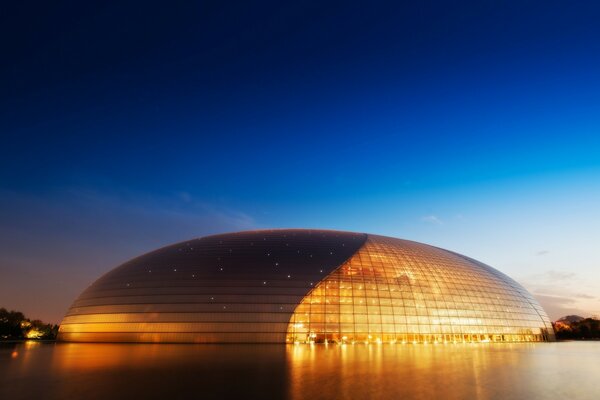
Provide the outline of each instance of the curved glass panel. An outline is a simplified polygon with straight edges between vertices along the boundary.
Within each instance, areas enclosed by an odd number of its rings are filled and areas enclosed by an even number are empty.
[[[298,305],[288,325],[287,341],[300,343],[325,342],[431,342],[532,341],[554,340],[554,334],[548,317],[539,305],[524,288],[510,278],[488,266],[463,256],[427,245],[385,237],[369,235],[365,245],[343,265],[320,282]]]

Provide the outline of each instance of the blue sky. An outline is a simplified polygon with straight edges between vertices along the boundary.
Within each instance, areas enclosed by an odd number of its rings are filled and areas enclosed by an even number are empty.
[[[0,305],[56,322],[79,291],[100,274],[128,258],[161,245],[201,235],[232,230],[277,227],[315,227],[372,232],[421,241],[467,254],[502,270],[532,290],[554,319],[567,313],[600,314],[600,278],[595,244],[600,242],[600,95],[600,7],[594,2],[480,2],[356,3],[342,2],[253,3],[187,2],[106,5],[101,3],[16,4],[5,10],[0,30],[10,40],[2,54],[0,104],[0,273]]]

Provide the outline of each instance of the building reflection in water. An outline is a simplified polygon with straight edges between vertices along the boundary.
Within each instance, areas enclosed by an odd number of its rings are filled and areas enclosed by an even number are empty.
[[[566,398],[589,399],[596,398],[593,374],[600,374],[600,345],[591,343],[563,343],[547,344],[521,343],[517,344],[492,344],[366,345],[362,344],[335,346],[310,346],[298,345],[288,348],[289,399],[339,398],[403,398],[430,399],[435,398],[458,399],[535,398],[543,399]],[[584,347],[590,350],[585,354]]]
[[[276,399],[359,398],[397,398],[402,397],[427,399],[441,397],[448,399],[481,398],[595,398],[596,379],[600,374],[600,346],[596,343],[573,343],[466,344],[435,344],[257,345],[90,344],[21,344],[0,346],[0,398],[91,399],[122,398],[272,398]]]

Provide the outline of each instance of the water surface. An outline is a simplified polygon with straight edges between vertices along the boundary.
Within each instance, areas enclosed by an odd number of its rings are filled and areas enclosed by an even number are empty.
[[[87,399],[178,398],[375,399],[411,398],[418,399],[444,398],[449,399],[600,399],[600,342],[581,342],[505,344],[390,345],[212,345],[27,343],[0,345],[0,399]]]

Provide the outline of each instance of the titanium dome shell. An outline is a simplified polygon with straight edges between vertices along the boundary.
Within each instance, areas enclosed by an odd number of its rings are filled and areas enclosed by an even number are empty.
[[[548,317],[536,300],[520,285],[499,271],[468,257],[421,243],[368,234],[319,230],[288,229],[243,232],[209,236],[165,247],[133,259],[110,271],[87,288],[72,305],[60,325],[58,340],[80,342],[256,343],[372,342],[554,341],[554,333]]]

